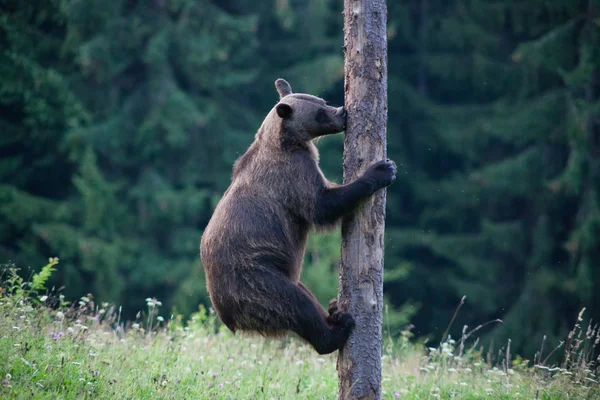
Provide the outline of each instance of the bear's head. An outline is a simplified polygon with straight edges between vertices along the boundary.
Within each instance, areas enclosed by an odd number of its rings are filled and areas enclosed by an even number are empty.
[[[277,117],[281,119],[282,126],[283,128],[281,134],[288,137],[281,137],[285,140],[307,142],[321,136],[341,132],[345,129],[347,116],[346,110],[342,107],[334,107],[328,106],[324,100],[312,95],[297,93],[292,93],[292,89],[288,82],[283,79],[277,79],[275,85],[280,96],[280,100],[275,107]]]

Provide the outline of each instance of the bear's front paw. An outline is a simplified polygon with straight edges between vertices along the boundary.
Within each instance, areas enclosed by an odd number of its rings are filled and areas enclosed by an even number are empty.
[[[371,182],[374,186],[374,190],[384,188],[390,185],[394,182],[396,178],[397,168],[395,163],[391,160],[387,159],[378,162],[373,165],[365,172],[364,177]]]
[[[334,313],[329,317],[329,322],[334,326],[343,328],[343,330],[348,331],[352,330],[355,326],[355,322],[352,316],[346,312],[338,311]]]
[[[338,310],[338,302],[337,298],[335,298],[329,301],[328,309],[328,312],[330,316],[337,312]]]

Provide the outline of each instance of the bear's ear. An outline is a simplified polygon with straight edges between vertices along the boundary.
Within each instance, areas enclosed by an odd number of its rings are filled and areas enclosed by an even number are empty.
[[[281,78],[280,78],[275,81],[275,85],[278,92],[280,96],[280,99],[290,94],[292,94],[292,90],[290,84],[285,80]]]
[[[290,105],[283,103],[278,103],[276,106],[276,111],[279,117],[283,119],[285,119],[290,117],[293,111]]]

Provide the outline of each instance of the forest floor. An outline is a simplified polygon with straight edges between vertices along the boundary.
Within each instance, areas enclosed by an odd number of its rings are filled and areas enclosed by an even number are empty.
[[[309,347],[291,336],[280,341],[234,335],[218,326],[217,318],[201,309],[184,325],[179,317],[163,318],[159,315],[160,301],[148,299],[148,310],[138,316],[138,322],[120,323],[119,309],[107,304],[95,304],[90,296],[82,298],[77,304],[67,304],[60,296],[38,295],[50,272],[49,267],[27,284],[15,276],[3,276],[4,285],[0,292],[0,397],[4,399],[279,399],[337,399],[336,354],[321,357]],[[502,359],[496,364],[485,361],[486,356],[472,350],[465,350],[451,340],[434,348],[413,344],[406,333],[397,339],[387,338],[384,343],[383,370],[383,399],[600,399],[600,389],[594,364],[588,361],[593,343],[581,344],[580,360],[565,368],[536,365],[516,357],[508,363]]]

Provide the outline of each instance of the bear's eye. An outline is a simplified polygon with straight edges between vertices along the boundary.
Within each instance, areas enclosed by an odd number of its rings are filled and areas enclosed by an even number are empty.
[[[319,123],[324,123],[328,121],[329,121],[329,117],[327,115],[326,111],[323,109],[319,109],[319,110],[316,115],[316,121]]]

